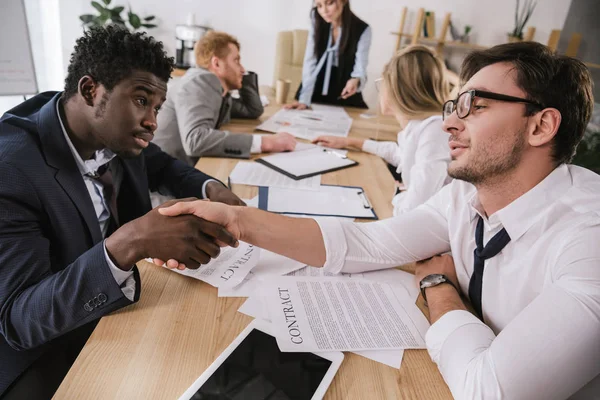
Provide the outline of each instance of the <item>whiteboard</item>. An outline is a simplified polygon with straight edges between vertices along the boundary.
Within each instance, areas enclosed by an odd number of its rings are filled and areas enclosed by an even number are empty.
[[[3,4],[0,14],[0,95],[7,95],[36,94],[38,89],[34,66],[24,3],[24,0],[1,0]]]

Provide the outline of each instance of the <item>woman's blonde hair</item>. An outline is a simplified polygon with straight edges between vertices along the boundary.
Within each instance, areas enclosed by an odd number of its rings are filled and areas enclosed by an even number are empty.
[[[203,68],[208,68],[211,60],[213,56],[222,59],[226,57],[229,53],[229,45],[230,43],[236,46],[240,51],[240,45],[236,38],[226,33],[211,30],[202,37],[194,46],[194,51],[197,65]]]
[[[441,113],[444,102],[449,98],[449,84],[446,78],[446,67],[431,48],[421,45],[412,45],[396,53],[384,68],[382,76],[391,107],[409,118],[420,118]]]

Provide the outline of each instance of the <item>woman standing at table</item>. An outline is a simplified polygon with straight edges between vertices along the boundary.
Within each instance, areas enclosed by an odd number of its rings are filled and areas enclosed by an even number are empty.
[[[304,109],[309,108],[312,102],[364,108],[368,108],[363,99],[361,92],[366,82],[366,72],[368,61],[368,55],[371,42],[371,28],[351,11],[349,0],[315,0],[311,14],[312,24],[309,32],[303,66],[302,82],[296,94],[296,101],[284,107],[290,109]]]
[[[397,182],[397,189],[392,201],[394,208],[394,215],[398,215],[424,203],[450,180],[447,174],[447,168],[450,158],[447,133],[443,131],[441,111],[444,103],[449,98],[449,85],[446,79],[445,66],[432,50],[424,46],[416,45],[406,48],[395,55],[385,67],[381,78],[376,81],[379,92],[379,99],[382,114],[394,115],[403,129],[398,133],[397,142],[380,142],[358,138],[330,136],[321,136],[312,141],[328,147],[356,149],[371,153],[381,157],[392,167],[393,174],[399,182],[401,176],[402,183]]]

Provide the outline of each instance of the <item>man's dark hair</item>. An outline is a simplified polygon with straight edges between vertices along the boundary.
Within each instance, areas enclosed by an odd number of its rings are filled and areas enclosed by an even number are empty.
[[[85,32],[83,36],[76,41],[76,45],[72,54],[65,83],[65,99],[68,99],[78,92],[78,81],[85,75],[91,76],[110,91],[121,81],[131,75],[136,70],[150,72],[167,83],[174,66],[174,59],[165,53],[162,42],[157,42],[154,38],[143,33],[132,33],[125,29],[114,25],[110,25],[106,27],[95,27]]]
[[[593,85],[590,74],[586,66],[580,61],[570,57],[555,54],[544,45],[534,42],[519,42],[499,45],[486,50],[472,52],[464,60],[460,74],[461,84],[465,83],[475,74],[484,67],[501,62],[507,62],[512,64],[516,73],[516,84],[527,94],[526,98],[543,106],[557,109],[561,114],[562,120],[553,142],[552,157],[557,164],[570,162],[575,153],[576,147],[582,138],[591,115],[594,101],[592,91]],[[527,104],[526,109],[526,116],[532,115],[541,110],[537,106]]]

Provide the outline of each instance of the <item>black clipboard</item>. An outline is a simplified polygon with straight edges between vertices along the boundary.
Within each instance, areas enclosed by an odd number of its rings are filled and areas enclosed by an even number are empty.
[[[335,154],[340,154],[326,149],[321,149],[325,153],[331,154],[331,157],[343,157],[343,159],[350,161],[347,164],[335,167],[322,170],[316,170],[309,173],[298,175],[284,169],[279,166],[273,164],[268,160],[269,156],[255,160],[255,161],[264,165],[292,179],[296,180],[300,180],[314,176],[327,173],[336,171],[347,168],[352,167],[359,165],[357,161],[349,159],[345,156],[340,156]],[[291,153],[279,153],[282,154],[293,154]]]
[[[332,214],[326,214],[306,212],[280,211],[273,211],[269,210],[269,197],[270,187],[259,186],[258,205],[259,209],[280,214],[299,215],[308,215],[322,217],[335,217],[372,220],[378,220],[378,217],[374,209],[369,201],[363,188],[358,186],[332,185],[322,185],[320,186],[339,187],[357,190],[357,194],[361,199],[364,208],[369,210],[373,215],[368,216],[364,216]]]

